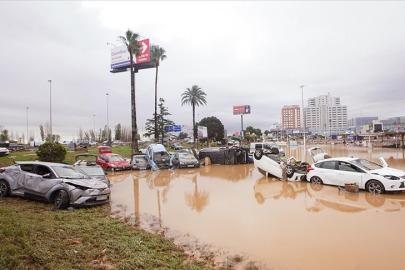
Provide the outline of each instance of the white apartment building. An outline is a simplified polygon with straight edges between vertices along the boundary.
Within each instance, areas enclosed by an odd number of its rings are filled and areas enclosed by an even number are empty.
[[[308,106],[304,110],[304,116],[305,128],[309,129],[311,132],[319,134],[326,133],[334,134],[339,133],[344,133],[347,128],[347,106],[340,103],[340,97],[332,97],[329,92],[328,95],[321,95],[317,97],[308,99]]]

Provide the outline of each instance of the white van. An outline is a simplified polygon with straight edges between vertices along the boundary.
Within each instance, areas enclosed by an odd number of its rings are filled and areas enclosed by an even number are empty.
[[[47,141],[31,141],[30,143],[30,147],[38,147],[45,143]]]
[[[285,156],[285,152],[280,146],[275,143],[269,142],[262,142],[258,143],[250,143],[250,154],[252,154],[254,153],[256,149],[270,150],[274,148],[278,148],[279,154],[281,156]]]

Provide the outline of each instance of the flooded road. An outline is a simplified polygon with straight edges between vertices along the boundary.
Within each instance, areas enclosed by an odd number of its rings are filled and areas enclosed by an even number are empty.
[[[188,253],[197,257],[214,257],[218,265],[234,265],[234,269],[243,269],[249,261],[254,261],[258,269],[325,269],[405,269],[403,255],[405,251],[405,193],[393,194],[373,195],[364,191],[354,194],[342,193],[337,187],[327,186],[313,186],[306,182],[287,182],[264,177],[255,169],[253,163],[243,165],[214,165],[193,169],[155,172],[149,171],[133,171],[108,174],[112,184],[112,210],[114,215],[127,217],[141,228],[153,233],[164,235],[184,247],[189,246]],[[332,156],[353,156],[367,158],[379,164],[378,158],[383,156],[391,167],[405,169],[404,149],[372,149],[360,147],[330,146],[323,148]],[[301,158],[303,154],[302,148],[286,150],[286,155]],[[312,163],[308,156],[305,160]]]

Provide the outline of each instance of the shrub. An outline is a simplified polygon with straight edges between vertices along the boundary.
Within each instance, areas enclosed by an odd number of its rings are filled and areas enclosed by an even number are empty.
[[[65,158],[67,150],[62,145],[55,143],[50,142],[46,142],[40,146],[39,147],[36,153],[40,161],[62,163],[62,162]]]

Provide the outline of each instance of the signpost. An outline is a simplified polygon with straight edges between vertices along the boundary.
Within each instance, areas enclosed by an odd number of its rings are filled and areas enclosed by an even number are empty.
[[[238,106],[233,106],[233,114],[236,115],[241,115],[241,131],[240,135],[242,138],[243,134],[243,115],[246,114],[250,114],[251,111],[250,106],[251,105],[240,105]]]

